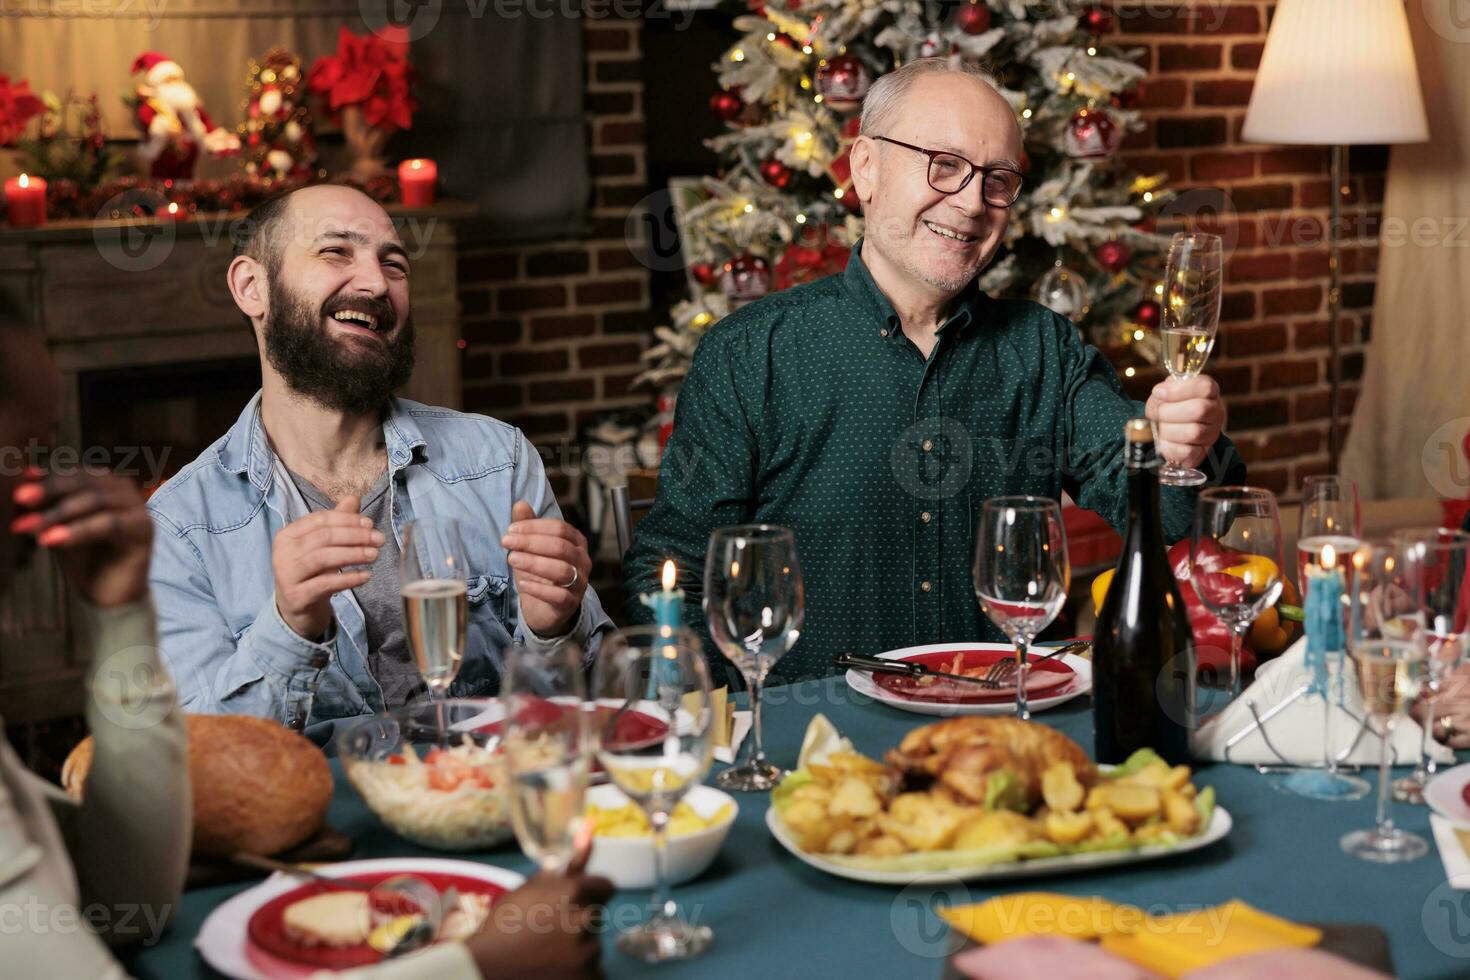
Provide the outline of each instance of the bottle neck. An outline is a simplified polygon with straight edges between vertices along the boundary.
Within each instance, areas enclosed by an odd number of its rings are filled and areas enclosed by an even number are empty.
[[[1127,444],[1126,461],[1129,490],[1129,538],[1140,539],[1139,544],[1162,548],[1160,509],[1160,486],[1157,475],[1161,464],[1152,442],[1139,442]]]

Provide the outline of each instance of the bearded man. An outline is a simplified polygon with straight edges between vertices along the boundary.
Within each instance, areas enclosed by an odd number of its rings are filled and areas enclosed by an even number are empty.
[[[592,565],[584,536],[563,521],[537,452],[518,429],[498,421],[392,397],[411,374],[414,349],[409,260],[388,214],[363,192],[320,184],[268,200],[248,216],[227,275],[231,295],[258,339],[263,384],[229,432],[160,489],[148,502],[157,530],[151,574],[163,650],[187,711],[271,716],[325,740],[333,719],[397,706],[421,694],[423,682],[406,643],[400,600],[399,559],[405,525],[417,519],[455,519],[460,527],[468,563],[469,634],[451,696],[485,695],[497,691],[501,654],[514,642],[542,649],[571,638],[591,657],[610,622],[586,581]]]

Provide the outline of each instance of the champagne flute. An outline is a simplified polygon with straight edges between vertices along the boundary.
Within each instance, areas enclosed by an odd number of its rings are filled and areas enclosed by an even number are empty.
[[[423,518],[408,523],[404,528],[400,564],[406,640],[432,699],[439,705],[436,715],[441,746],[446,740],[442,703],[457,674],[466,644],[468,623],[468,565],[460,525],[453,519]]]
[[[1421,691],[1428,672],[1428,653],[1414,595],[1416,573],[1399,547],[1368,543],[1360,547],[1353,557],[1355,576],[1353,593],[1350,653],[1367,713],[1380,727],[1381,743],[1378,796],[1375,828],[1346,833],[1339,842],[1344,851],[1356,857],[1380,863],[1412,861],[1428,852],[1428,845],[1422,837],[1395,827],[1391,818],[1390,766],[1392,733],[1395,725]]]
[[[1220,236],[1203,233],[1178,233],[1172,239],[1165,273],[1161,323],[1162,360],[1169,374],[1176,379],[1191,380],[1200,374],[1213,348],[1221,311],[1223,284],[1223,248]],[[1159,471],[1159,483],[1168,486],[1197,486],[1205,483],[1206,475],[1199,470],[1167,462]]]
[[[1054,619],[1064,605],[1070,582],[1069,558],[1060,507],[1055,500],[1030,496],[1006,496],[984,501],[977,534],[973,573],[975,591],[983,612],[1014,642],[1016,657],[1016,714],[1019,719],[1028,721],[1029,644]]]
[[[760,694],[766,678],[777,660],[789,651],[799,637],[804,617],[804,587],[793,534],[789,529],[767,525],[744,525],[719,529],[712,534],[707,552],[703,604],[711,637],[724,655],[737,667],[746,683],[752,714],[751,744],[746,762],[719,773],[714,783],[726,791],[769,791],[779,783],[785,772],[765,759]]]
[[[1446,679],[1458,666],[1464,656],[1466,607],[1467,561],[1470,557],[1470,535],[1458,530],[1423,528],[1400,532],[1393,537],[1413,573],[1412,590],[1418,609],[1418,619],[1424,626],[1428,661],[1423,696],[1426,707],[1418,761],[1412,773],[1394,783],[1394,799],[1422,805],[1424,788],[1438,770],[1438,763],[1429,757],[1428,748],[1437,699]]]
[[[1312,578],[1307,569],[1316,569],[1323,573],[1345,575],[1347,582],[1344,601],[1352,594],[1352,556],[1360,544],[1361,518],[1356,482],[1333,475],[1307,477],[1303,483],[1298,530],[1297,567],[1303,606],[1307,607]],[[1340,676],[1344,666],[1345,650],[1326,651],[1327,689],[1323,691],[1323,768],[1298,767],[1280,783],[1289,792],[1317,800],[1340,801],[1360,799],[1372,791],[1368,780],[1339,770],[1331,724],[1337,711],[1331,694],[1333,674]]]
[[[518,643],[507,652],[502,670],[500,699],[505,711],[501,738],[511,782],[510,797],[511,822],[522,849],[545,873],[560,874],[566,870],[575,855],[584,817],[586,788],[590,777],[593,734],[580,646],[568,641],[543,652]]]
[[[617,948],[648,963],[697,957],[713,940],[712,929],[687,923],[670,893],[667,869],[667,830],[674,807],[690,788],[702,781],[710,768],[713,751],[713,717],[708,670],[698,639],[689,630],[666,627],[633,628],[603,640],[593,672],[593,703],[612,705],[616,710],[598,713],[597,757],[611,782],[645,811],[653,831],[656,886],[651,903],[654,912],[646,922],[618,935]],[[665,723],[663,738],[630,740],[618,736],[618,721],[633,709]]]
[[[1276,501],[1270,491],[1248,487],[1221,487],[1202,491],[1197,498],[1190,553],[1190,579],[1203,605],[1231,630],[1230,669],[1227,692],[1231,701],[1241,692],[1241,655],[1244,638],[1254,620],[1277,601],[1283,589],[1280,521]]]

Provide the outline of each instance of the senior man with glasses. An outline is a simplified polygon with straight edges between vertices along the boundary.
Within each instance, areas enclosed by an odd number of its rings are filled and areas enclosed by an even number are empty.
[[[930,642],[1002,639],[975,602],[971,572],[974,523],[984,499],[1003,494],[1069,495],[1120,529],[1128,518],[1126,479],[1121,467],[1124,422],[1144,411],[1155,423],[1164,457],[1204,468],[1213,481],[1243,481],[1244,470],[1223,432],[1226,412],[1213,379],[1168,380],[1155,387],[1145,407],[1126,398],[1108,361],[1081,340],[1073,323],[1030,301],[987,297],[975,282],[1002,242],[1021,184],[1022,137],[1014,113],[988,76],[940,59],[924,59],[883,76],[871,88],[851,155],[852,182],[863,206],[866,230],[842,274],[766,297],[721,320],[701,342],[680,396],[652,510],[641,523],[624,565],[631,620],[650,618],[637,596],[652,590],[663,559],[676,559],[691,622],[703,624],[701,571],[711,530],[757,521],[792,527],[805,576],[807,613],[802,638],[773,671],[773,681],[828,675],[835,653],[869,653]],[[1192,519],[1193,490],[1163,488],[1163,516],[1169,540],[1184,536]]]

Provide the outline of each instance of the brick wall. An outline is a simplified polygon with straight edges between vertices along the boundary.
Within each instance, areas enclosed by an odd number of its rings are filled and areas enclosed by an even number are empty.
[[[636,20],[588,19],[584,22],[586,132],[593,191],[587,236],[575,240],[491,248],[465,248],[459,259],[460,298],[464,328],[464,405],[466,410],[486,413],[518,426],[555,461],[561,448],[574,445],[580,425],[610,407],[647,404],[647,394],[629,391],[649,328],[649,274],[630,251],[624,234],[627,212],[646,192],[640,26]],[[568,472],[556,472],[549,463],[553,485],[565,506],[572,488]]]
[[[1121,0],[1111,40],[1142,49],[1138,62],[1150,71],[1140,102],[1148,127],[1125,142],[1126,157],[1143,172],[1166,172],[1174,188],[1219,187],[1229,201],[1220,229],[1236,241],[1229,259],[1222,322],[1216,353],[1206,370],[1218,380],[1230,410],[1229,430],[1250,467],[1250,482],[1290,496],[1305,476],[1327,471],[1328,387],[1327,258],[1326,235],[1331,191],[1327,150],[1309,147],[1272,147],[1247,144],[1239,137],[1274,3],[1213,1],[1186,3]],[[1356,396],[1370,324],[1378,251],[1373,231],[1381,208],[1387,153],[1382,147],[1360,147],[1349,153],[1350,190],[1343,202],[1344,219],[1341,419],[1344,433]],[[1161,375],[1141,368],[1126,384],[1140,398]]]

